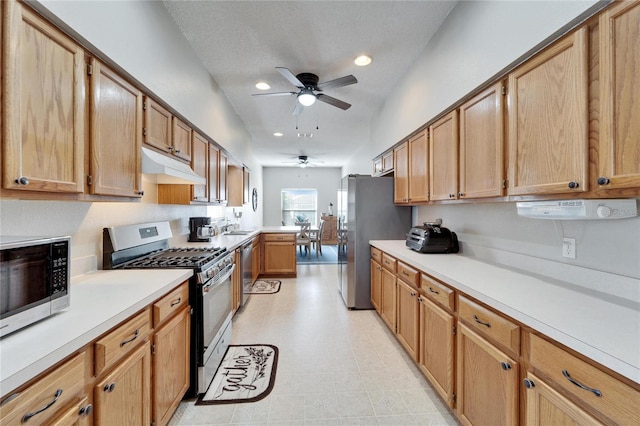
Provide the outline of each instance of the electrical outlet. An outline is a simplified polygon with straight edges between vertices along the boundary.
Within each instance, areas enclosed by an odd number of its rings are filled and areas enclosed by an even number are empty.
[[[575,239],[573,238],[563,238],[562,255],[567,258],[576,259],[576,248]]]

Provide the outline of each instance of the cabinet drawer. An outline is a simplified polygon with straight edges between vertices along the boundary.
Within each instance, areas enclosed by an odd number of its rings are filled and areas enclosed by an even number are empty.
[[[383,262],[382,261],[382,254],[381,250],[374,247],[371,247],[371,258],[379,263]]]
[[[530,338],[530,365],[566,391],[612,420],[616,424],[625,425],[640,424],[640,392],[621,382],[594,366],[576,357],[557,346],[531,333]]]
[[[420,275],[418,271],[411,267],[401,262],[397,262],[397,276],[405,282],[409,284],[415,288],[419,288],[419,281]]]
[[[189,305],[189,291],[188,282],[185,282],[165,296],[153,304],[153,322],[155,328],[166,319],[182,309],[185,306]]]
[[[14,395],[18,395],[11,400],[12,395],[5,398],[0,407],[0,424],[20,424],[28,422],[35,424],[46,424],[57,414],[59,415],[60,409],[67,407],[84,392],[86,366],[88,355],[83,351],[69,360],[25,389]]]
[[[151,324],[151,309],[149,307],[140,313],[129,319],[109,333],[97,341],[94,346],[95,354],[95,375],[98,375],[111,365],[133,349],[149,335],[152,329]]]
[[[425,274],[422,274],[420,286],[426,296],[434,301],[435,301],[451,311],[455,311],[455,292],[451,289]]]
[[[520,354],[520,329],[518,325],[496,313],[462,296],[459,296],[459,318],[465,321],[474,329],[480,332],[491,339],[509,349],[516,354]]]
[[[382,266],[386,268],[388,270],[395,273],[396,271],[396,264],[397,262],[395,258],[385,253],[382,253]]]
[[[296,238],[296,235],[292,233],[290,234],[272,234],[266,233],[268,234],[263,234],[263,238],[265,242],[276,241],[276,242],[289,241],[293,242]]]

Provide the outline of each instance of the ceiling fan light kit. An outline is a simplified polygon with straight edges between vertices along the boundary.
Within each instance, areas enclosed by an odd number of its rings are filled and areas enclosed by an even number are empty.
[[[331,89],[354,84],[358,82],[354,76],[350,75],[320,83],[318,76],[312,73],[302,73],[295,75],[287,68],[283,67],[276,67],[276,70],[286,79],[298,89],[298,92],[281,92],[258,94],[253,94],[253,96],[281,96],[296,95],[298,101],[292,115],[298,115],[303,111],[304,107],[313,105],[317,99],[320,101],[341,109],[346,110],[350,108],[351,104],[332,97],[325,94],[315,92],[322,92],[327,89]]]

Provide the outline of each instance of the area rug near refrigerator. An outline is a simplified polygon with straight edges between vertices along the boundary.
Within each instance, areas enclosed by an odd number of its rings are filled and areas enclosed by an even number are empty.
[[[272,345],[264,344],[254,345],[230,345],[206,392],[198,397],[195,405],[207,405],[252,402],[258,401],[264,398],[270,393],[274,386],[278,357],[278,348]]]
[[[280,289],[281,281],[277,280],[256,280],[249,291],[246,292],[249,294],[272,294],[277,293]]]

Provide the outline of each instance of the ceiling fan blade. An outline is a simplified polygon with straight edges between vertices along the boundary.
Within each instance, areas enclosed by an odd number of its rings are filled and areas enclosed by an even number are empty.
[[[276,70],[292,84],[296,87],[302,90],[305,86],[288,68],[284,67],[276,67]]]
[[[297,101],[296,100],[296,104],[294,110],[293,109],[292,115],[297,115],[301,114],[304,108],[304,106]]]
[[[281,96],[294,95],[297,93],[295,92],[274,92],[270,93],[257,93],[251,95],[253,96]]]
[[[316,95],[317,100],[331,105],[339,108],[343,110],[348,110],[351,106],[351,104],[345,102],[327,95],[323,94],[320,94]]]
[[[352,75],[348,75],[343,77],[332,80],[325,82],[319,83],[317,86],[318,90],[324,90],[334,88],[341,87],[357,83],[357,79]]]

